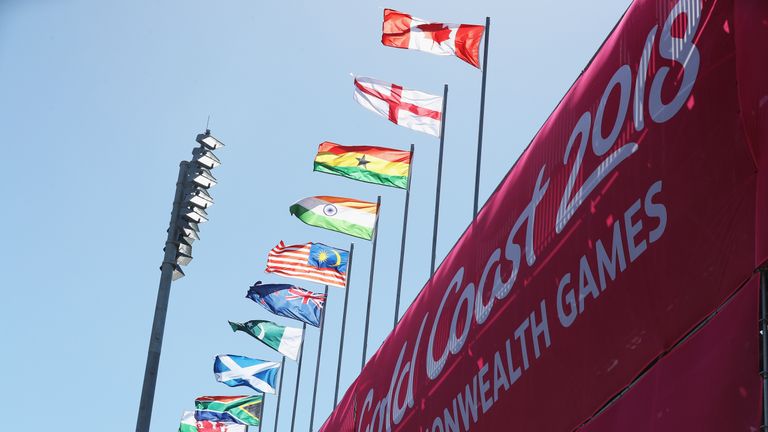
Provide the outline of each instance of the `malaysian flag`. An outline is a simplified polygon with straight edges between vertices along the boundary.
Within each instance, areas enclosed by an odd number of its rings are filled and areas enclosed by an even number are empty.
[[[283,276],[307,280],[318,283],[341,287],[345,287],[349,255],[349,252],[318,243],[310,243],[295,245],[285,245],[282,241],[269,252],[266,273],[273,273]]]

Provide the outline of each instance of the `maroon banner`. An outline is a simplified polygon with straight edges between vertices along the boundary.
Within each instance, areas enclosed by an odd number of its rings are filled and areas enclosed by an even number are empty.
[[[764,43],[735,42],[734,0],[637,0],[588,66],[439,268],[393,331],[362,371],[321,430],[328,431],[421,431],[440,432],[478,430],[568,431],[578,427],[720,305],[751,276],[755,261],[756,161],[740,117],[736,59],[739,50],[764,50]]]
[[[759,342],[755,324],[758,320],[758,277],[754,277],[712,320],[667,356],[663,358],[625,394],[607,409],[579,430],[583,432],[649,432],[666,432],[695,431],[699,432],[756,431],[760,430],[761,410],[761,379],[758,372]]]

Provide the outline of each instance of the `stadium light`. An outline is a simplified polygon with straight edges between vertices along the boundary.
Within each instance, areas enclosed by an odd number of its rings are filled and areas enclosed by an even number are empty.
[[[196,141],[201,145],[193,149],[191,161],[182,161],[180,165],[170,223],[168,228],[154,318],[150,340],[136,427],[136,432],[149,432],[164,330],[170,292],[171,283],[185,276],[181,266],[188,266],[192,260],[192,244],[199,239],[199,224],[210,220],[206,209],[213,205],[213,199],[207,190],[217,184],[216,178],[212,175],[210,170],[220,166],[221,162],[212,151],[225,145],[210,134],[210,130],[206,129],[205,133],[197,135]]]

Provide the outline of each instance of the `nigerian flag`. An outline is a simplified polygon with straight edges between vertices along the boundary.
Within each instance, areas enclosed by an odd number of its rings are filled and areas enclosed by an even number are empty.
[[[197,424],[194,415],[194,411],[184,411],[181,419],[181,423],[178,432],[198,432]]]
[[[242,331],[254,337],[294,361],[298,360],[299,352],[303,339],[303,333],[302,329],[290,327],[285,327],[269,321],[259,320],[252,320],[244,323],[228,322],[234,331]]]

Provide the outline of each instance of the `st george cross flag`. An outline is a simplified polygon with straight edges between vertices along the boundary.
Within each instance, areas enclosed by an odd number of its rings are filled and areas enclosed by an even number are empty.
[[[442,118],[442,108],[443,98],[415,90],[408,89],[396,84],[393,84],[367,77],[355,77],[354,82],[355,87],[354,98],[361,106],[382,116],[394,123],[407,128],[439,137]]]
[[[320,320],[326,297],[324,294],[317,294],[289,284],[262,284],[258,280],[249,290],[246,296],[274,314],[301,321],[316,327],[320,327]]]
[[[214,371],[216,380],[225,384],[231,387],[242,386],[247,386],[259,392],[275,394],[275,383],[280,363],[261,360],[235,355],[217,355],[214,364]]]
[[[243,323],[228,321],[233,331],[241,331],[250,335],[289,358],[297,362],[303,338],[303,332],[301,328],[285,327],[269,321],[259,320],[253,320]]]
[[[481,25],[456,24],[444,23],[432,23],[392,9],[385,9],[382,36],[382,43],[387,46],[406,49],[412,49],[439,55],[454,55],[479,69],[479,47],[485,28]]]
[[[197,421],[195,418],[195,411],[185,411],[182,416],[181,423],[178,432],[247,432],[247,428],[245,425],[230,423],[205,421]]]
[[[376,220],[378,215],[378,207],[376,203],[349,198],[330,196],[314,196],[301,199],[289,207],[290,213],[295,216],[306,224],[339,232],[368,240],[372,240]]]
[[[344,250],[331,247],[323,244],[310,242],[305,244],[286,245],[281,240],[269,253],[265,272],[296,278],[339,287],[345,287],[347,271],[347,266],[349,253]]]
[[[251,396],[206,396],[198,397],[195,401],[196,410],[194,416],[197,421],[206,421],[230,423],[236,423],[246,425],[259,426],[262,416],[264,394],[258,394]]]

